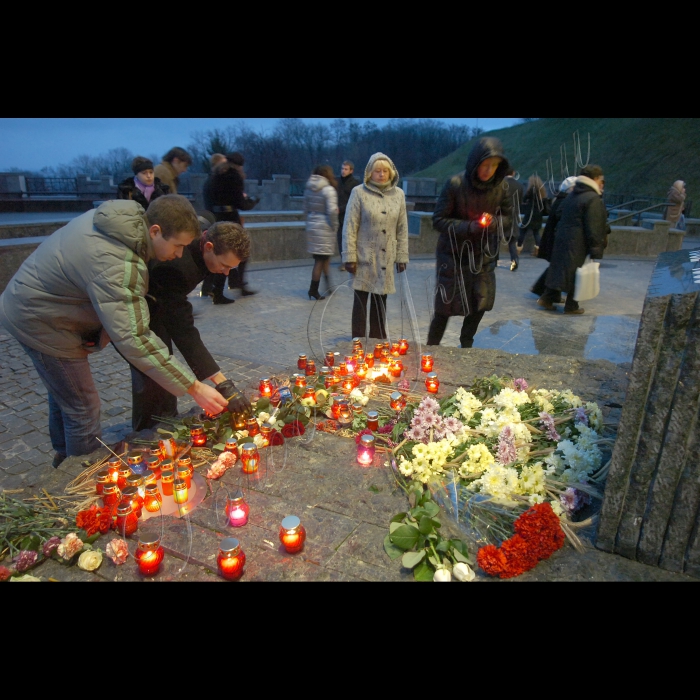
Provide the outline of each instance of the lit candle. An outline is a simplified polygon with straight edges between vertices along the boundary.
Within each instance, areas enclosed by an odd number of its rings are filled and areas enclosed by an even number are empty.
[[[231,437],[227,439],[224,447],[224,451],[233,454],[237,460],[238,456],[238,443],[236,438]]]
[[[306,386],[306,379],[304,375],[296,374],[295,376],[294,374],[295,380],[295,385],[296,387],[305,388]]]
[[[199,424],[192,424],[190,432],[192,442],[193,446],[198,447],[202,447],[206,445],[207,439],[206,435],[204,431],[203,425]]]
[[[139,569],[142,574],[147,576],[154,575],[159,569],[164,557],[164,551],[160,543],[160,538],[154,534],[141,532],[139,536],[138,545],[135,556]]]
[[[143,508],[144,500],[138,492],[137,488],[133,486],[127,486],[122,493],[122,500],[128,500],[131,504],[133,512],[135,513],[137,517],[141,517]]]
[[[122,461],[117,457],[111,457],[108,462],[108,468],[112,482],[117,484],[118,480],[118,473],[119,469],[122,465]]]
[[[326,366],[330,367],[334,367],[335,356],[333,352],[328,350],[325,354],[325,362]]]
[[[306,376],[311,376],[315,374],[316,373],[316,369],[315,360],[309,359],[307,362],[306,366],[305,371]]]
[[[390,363],[389,368],[390,375],[396,378],[400,377],[403,370],[403,366],[401,360],[395,359]]]
[[[297,367],[297,368],[304,371],[307,365],[307,358],[306,354],[299,354],[298,358]]]
[[[115,482],[104,484],[102,498],[103,506],[112,508],[117,506],[117,505],[121,499],[121,491]]]
[[[259,386],[259,391],[262,397],[270,398],[272,395],[272,388],[271,383],[269,378],[261,378]]]
[[[246,426],[246,417],[242,414],[236,414],[233,418],[233,427],[237,430],[244,430]]]
[[[383,360],[388,362],[390,355],[390,345],[388,342],[384,343],[381,352],[381,356]]]
[[[146,491],[144,499],[144,507],[149,512],[157,512],[161,509],[162,497],[158,489],[157,484],[150,484],[146,486]]]
[[[342,427],[346,427],[350,425],[353,421],[353,411],[350,405],[348,400],[346,398],[345,403],[341,404],[337,420]]]
[[[341,398],[334,396],[333,401],[331,408],[332,415],[334,419],[338,420],[340,415],[341,409],[349,404],[349,399]]]
[[[344,362],[340,362],[339,367],[339,375],[344,376],[348,374],[347,364]]]
[[[353,355],[349,355],[344,358],[346,370],[347,370],[348,374],[352,374],[355,369],[355,359]]]
[[[118,470],[118,478],[116,482],[120,489],[125,488],[127,484],[126,482],[128,477],[132,475],[131,469],[129,465],[121,465]]]
[[[367,375],[368,369],[367,363],[363,363],[358,366],[356,370],[356,374],[359,379],[363,380],[365,379]]]
[[[365,361],[369,369],[374,367],[375,357],[374,353],[367,353],[365,357]]]
[[[171,496],[173,495],[174,472],[171,467],[170,469],[162,469],[161,474],[161,485],[164,495]]]
[[[384,347],[383,343],[377,343],[376,345],[375,343],[374,354],[375,358],[377,358],[377,359],[382,355],[382,351]]]
[[[346,377],[342,383],[342,392],[345,394],[350,394],[355,387],[353,377]]]
[[[221,540],[217,561],[218,570],[222,577],[228,580],[238,580],[242,575],[246,559],[245,554],[241,549],[239,541],[235,538],[225,538]]]
[[[257,446],[253,443],[246,443],[242,445],[241,453],[242,469],[243,473],[253,473],[258,470],[260,458]]]
[[[479,220],[480,225],[485,228],[489,226],[493,220],[493,216],[491,214],[484,212],[481,216]]]
[[[174,501],[179,504],[187,503],[188,499],[188,490],[187,481],[180,479],[175,479],[173,487],[174,491]]]
[[[400,346],[398,342],[395,342],[391,344],[390,354],[394,357],[398,357],[400,354]]]
[[[373,463],[375,454],[375,439],[373,435],[366,434],[361,436],[361,439],[357,449],[357,459],[358,463],[364,466],[370,465]]]
[[[175,484],[179,480],[184,481],[188,490],[191,488],[191,476],[189,468],[187,465],[179,465],[175,474],[176,480]],[[181,502],[186,502],[187,498],[186,500]]]
[[[262,437],[264,441],[264,446],[269,446],[272,438],[272,434],[274,427],[270,422],[264,422],[260,427]],[[312,388],[312,395],[315,395]]]
[[[250,509],[248,505],[244,500],[241,493],[237,492],[233,498],[228,499],[225,511],[229,520],[230,525],[234,527],[239,527],[245,525],[248,521]]]
[[[406,355],[408,350],[409,344],[407,339],[403,338],[399,340],[399,354],[402,355]]]
[[[146,468],[145,463],[143,459],[143,453],[140,451],[131,451],[128,455],[127,460],[132,472],[136,474],[143,474]]]
[[[353,352],[355,352],[362,349],[362,342],[360,338],[356,337],[352,339]]]
[[[131,503],[128,499],[124,499],[118,504],[117,508],[116,529],[123,536],[128,536],[134,533],[138,528],[138,518],[132,508]]]
[[[249,417],[246,422],[246,428],[248,432],[248,437],[253,437],[260,433],[260,427],[256,417]]]
[[[303,548],[306,535],[305,529],[297,516],[287,516],[282,521],[279,533],[280,540],[285,550],[289,553],[294,553],[299,552]]]
[[[103,489],[105,484],[112,483],[110,473],[108,469],[99,470],[96,476],[96,492],[99,496],[103,493]]]
[[[161,462],[160,458],[158,454],[151,454],[146,461],[148,472],[155,476],[156,480],[160,479],[161,469]]]
[[[127,477],[126,482],[126,487],[135,487],[142,498],[145,493],[145,485],[143,476],[136,474],[132,474]]]
[[[436,373],[431,371],[428,375],[425,381],[426,390],[430,393],[437,393],[439,386],[439,381]]]
[[[431,372],[433,369],[433,362],[434,364],[433,356],[429,354],[423,354],[421,360],[421,370],[424,372]]]
[[[390,407],[396,411],[400,411],[404,409],[407,403],[405,398],[401,392],[395,390],[390,396]]]

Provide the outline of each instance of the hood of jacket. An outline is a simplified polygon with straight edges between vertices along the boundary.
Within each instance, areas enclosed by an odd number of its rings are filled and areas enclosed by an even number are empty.
[[[398,170],[392,160],[387,156],[381,152],[377,152],[371,156],[365,168],[364,177],[364,184],[370,187],[374,187],[370,180],[372,171],[377,160],[385,160],[389,162],[395,174],[390,183],[389,189],[396,186],[399,180],[399,175]],[[379,187],[375,189],[379,191]]]
[[[317,192],[321,190],[325,187],[330,186],[329,180],[323,176],[316,174],[312,174],[306,184],[305,187],[313,192]]]
[[[510,169],[510,165],[504,154],[502,143],[498,139],[491,137],[485,137],[480,139],[473,147],[469,154],[465,169],[465,176],[472,187],[482,190],[491,189],[497,186],[503,181]],[[494,175],[490,180],[483,182],[478,178],[477,169],[480,163],[491,157],[498,157],[502,159]]]
[[[577,193],[585,192],[587,189],[591,189],[599,195],[603,194],[602,193],[597,183],[592,179],[585,176],[578,176],[576,183],[572,192]]]
[[[144,209],[138,202],[131,200],[110,200],[100,205],[95,211],[93,218],[93,226],[103,234],[120,242],[135,252],[138,256],[147,261],[152,258],[154,254]]]

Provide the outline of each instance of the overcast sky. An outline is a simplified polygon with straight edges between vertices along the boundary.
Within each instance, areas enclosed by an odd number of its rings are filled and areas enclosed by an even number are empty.
[[[215,128],[222,129],[241,121],[256,131],[272,131],[279,118],[12,118],[0,118],[0,172],[15,167],[36,172],[44,167],[66,164],[79,155],[97,156],[115,148],[125,147],[136,155],[163,154],[175,145],[186,148],[195,132],[204,132]],[[513,118],[434,118],[446,123],[481,127],[486,131],[512,126],[521,120]],[[372,121],[383,127],[390,118],[353,118],[357,122]],[[336,118],[311,118],[303,120],[311,123],[330,123]]]

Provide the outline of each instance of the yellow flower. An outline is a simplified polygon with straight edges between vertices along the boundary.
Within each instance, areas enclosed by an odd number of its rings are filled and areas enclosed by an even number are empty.
[[[102,552],[98,550],[90,550],[82,553],[79,558],[77,564],[80,569],[87,571],[94,571],[102,564]]]

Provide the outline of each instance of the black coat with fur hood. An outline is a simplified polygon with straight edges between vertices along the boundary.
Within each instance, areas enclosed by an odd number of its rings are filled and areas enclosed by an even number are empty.
[[[508,188],[503,186],[504,179],[509,170],[509,164],[504,155],[502,145],[498,139],[486,137],[476,143],[469,154],[465,171],[454,176],[445,184],[439,197],[433,217],[433,226],[440,233],[436,251],[437,278],[438,290],[435,297],[435,313],[444,316],[464,316],[493,309],[496,288],[495,271],[498,258],[501,231],[511,232],[513,205]],[[491,156],[502,159],[493,177],[485,183],[478,179],[477,171],[478,165]],[[483,213],[489,213],[494,217],[493,222],[487,229],[478,224]]]
[[[129,177],[119,183],[117,191],[117,199],[126,199],[138,202],[144,209],[148,208],[149,204],[141,190],[136,186],[134,177]],[[154,180],[154,190],[151,196],[151,201],[162,195],[170,193],[169,186],[163,183],[157,176]]]

